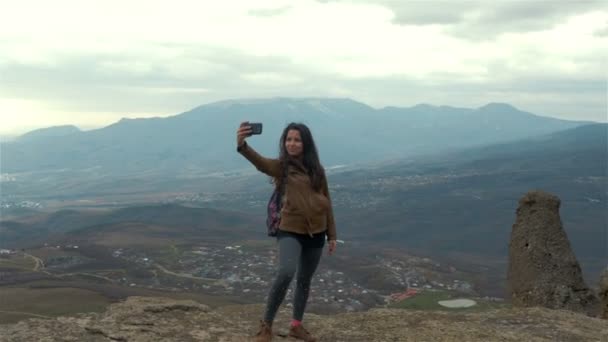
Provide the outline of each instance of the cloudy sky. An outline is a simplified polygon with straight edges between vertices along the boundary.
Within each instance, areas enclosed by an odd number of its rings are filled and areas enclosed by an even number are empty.
[[[0,134],[18,134],[34,128],[72,123],[84,129],[107,125],[124,117],[142,117],[175,115],[199,105],[224,99],[274,97],[348,97],[378,108],[389,105],[407,107],[422,103],[476,108],[490,102],[504,102],[537,114],[568,119],[607,121],[608,1],[562,0],[495,1],[281,0],[232,0],[212,1],[190,0],[157,1],[153,0],[56,1],[0,0]]]

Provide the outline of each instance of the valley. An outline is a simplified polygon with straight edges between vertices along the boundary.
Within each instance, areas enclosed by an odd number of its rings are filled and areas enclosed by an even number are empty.
[[[561,198],[560,216],[588,285],[594,287],[605,261],[607,182],[605,125],[593,125],[562,132],[545,138],[441,154],[328,169],[328,176],[340,241],[338,254],[324,257],[314,279],[309,309],[318,313],[362,311],[378,307],[437,308],[437,302],[466,297],[479,303],[470,310],[503,305],[509,236],[519,198],[531,189],[545,189]],[[233,303],[263,303],[276,266],[276,243],[265,235],[264,212],[271,189],[269,179],[252,169],[190,178],[129,177],[101,182],[94,174],[81,178],[61,178],[59,173],[30,182],[32,175],[3,176],[0,230],[0,290],[7,295],[0,308],[0,322],[14,322],[29,316],[51,316],[98,308],[133,295],[191,298],[209,305],[221,306]],[[66,298],[72,292],[77,303],[57,306],[59,298]]]

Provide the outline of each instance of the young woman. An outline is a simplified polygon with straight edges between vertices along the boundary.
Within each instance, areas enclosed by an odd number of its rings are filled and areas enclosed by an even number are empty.
[[[258,170],[272,177],[274,183],[283,193],[281,216],[277,238],[279,247],[279,265],[278,274],[270,290],[264,316],[259,331],[255,337],[255,342],[266,342],[272,340],[272,324],[279,307],[285,297],[288,288],[297,270],[297,281],[293,307],[293,317],[288,336],[309,342],[317,340],[301,325],[309,293],[311,280],[320,260],[326,237],[328,242],[328,251],[331,256],[336,249],[336,232],[331,201],[324,169],[320,163],[317,150],[311,132],[305,124],[291,123],[284,129],[280,139],[280,153],[278,159],[264,158],[249,146],[245,140],[252,133],[248,122],[242,122],[237,132],[237,151],[250,161]]]

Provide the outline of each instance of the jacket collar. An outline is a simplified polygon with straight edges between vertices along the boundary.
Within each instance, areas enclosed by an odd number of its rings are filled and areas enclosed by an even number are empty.
[[[304,165],[302,160],[299,158],[294,158],[290,156],[287,159],[287,164],[288,166],[292,166],[302,172],[307,173],[308,170],[307,169]]]

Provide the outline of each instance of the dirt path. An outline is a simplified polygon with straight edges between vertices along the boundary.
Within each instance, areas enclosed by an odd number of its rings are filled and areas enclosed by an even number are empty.
[[[23,252],[24,256],[28,257],[34,260],[35,264],[32,270],[35,271],[40,271],[45,268],[44,262],[43,260],[33,255]]]
[[[111,283],[113,283],[116,281],[112,279],[104,276],[90,273],[77,272],[77,273],[56,274],[55,275],[56,277],[60,277],[60,278],[69,276],[80,275],[88,276],[97,278],[105,280]]]

